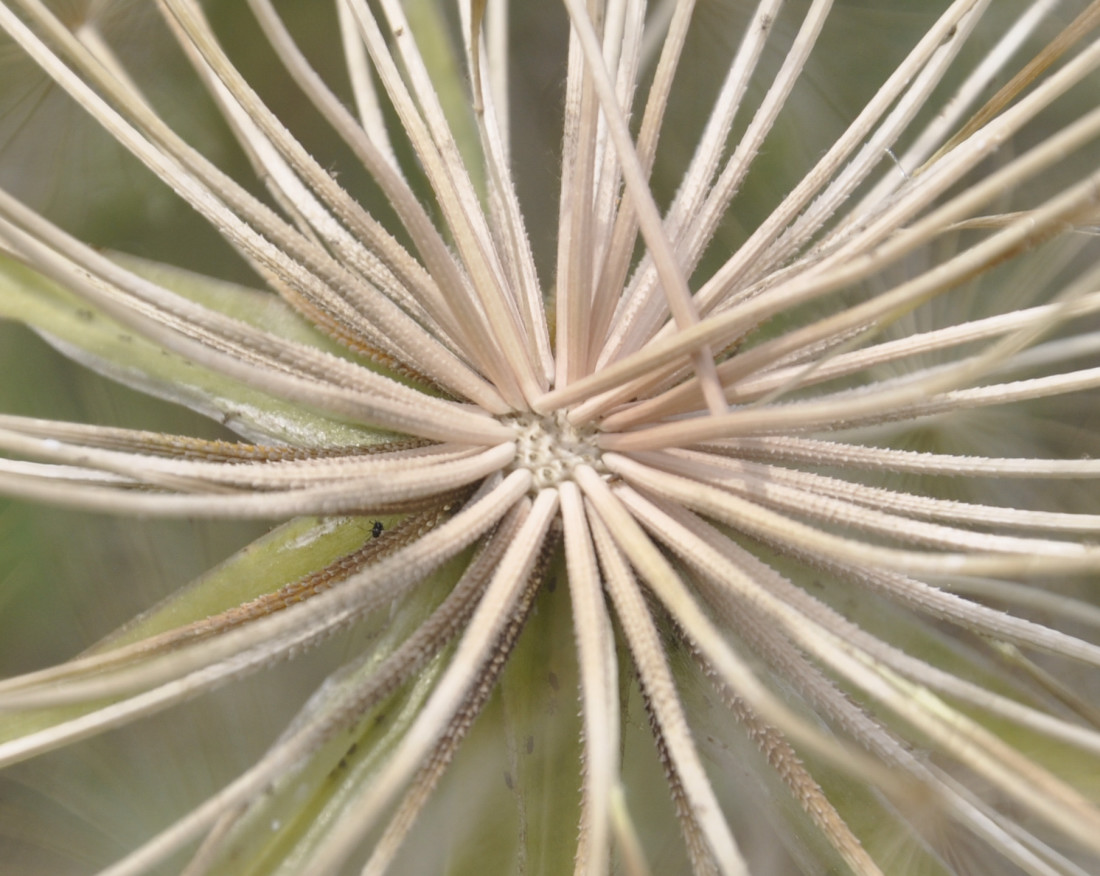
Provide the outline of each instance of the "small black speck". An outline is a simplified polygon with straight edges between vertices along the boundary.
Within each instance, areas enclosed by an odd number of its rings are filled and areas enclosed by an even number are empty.
[[[504,771],[504,781],[506,785],[509,790],[514,790],[514,786],[512,777],[509,771]]]
[[[372,528],[372,538],[378,538],[382,534],[384,527],[382,521],[374,521]]]

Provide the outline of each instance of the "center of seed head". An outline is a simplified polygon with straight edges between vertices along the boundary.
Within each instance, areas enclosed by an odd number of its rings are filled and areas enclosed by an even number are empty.
[[[516,430],[516,457],[510,468],[514,470],[525,468],[532,472],[534,490],[549,488],[571,479],[577,466],[587,464],[599,472],[606,472],[595,442],[595,430],[590,427],[579,429],[571,424],[562,411],[546,416],[527,414],[513,416],[508,420]]]

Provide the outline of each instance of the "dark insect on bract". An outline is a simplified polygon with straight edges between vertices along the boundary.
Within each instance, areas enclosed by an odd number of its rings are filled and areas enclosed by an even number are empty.
[[[384,527],[382,521],[375,521],[372,528],[372,538],[377,538],[382,534]]]

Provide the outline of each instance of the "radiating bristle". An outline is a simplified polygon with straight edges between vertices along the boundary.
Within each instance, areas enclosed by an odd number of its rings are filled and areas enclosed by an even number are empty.
[[[230,33],[196,0],[158,0],[158,12],[256,178],[241,180],[184,138],[155,106],[95,11],[73,25],[40,0],[10,0],[0,10],[9,41],[222,237],[266,286],[262,292],[101,251],[0,190],[0,317],[24,322],[78,362],[155,395],[217,415],[248,443],[0,414],[0,494],[116,516],[289,521],[72,661],[0,680],[0,766],[28,760],[171,708],[336,640],[325,679],[252,764],[95,867],[115,876],[182,866],[184,873],[377,873],[428,870],[602,873],[668,871],[646,783],[663,773],[682,864],[696,874],[761,874],[777,860],[830,872],[1086,874],[1100,863],[1100,717],[1091,702],[1100,659],[1092,582],[1100,571],[1100,510],[1087,483],[1100,476],[1090,415],[1100,383],[1096,233],[1100,204],[1098,79],[1100,2],[955,0],[895,17],[906,48],[775,203],[745,205],[754,184],[800,151],[786,141],[807,96],[829,100],[809,70],[856,11],[825,1],[762,0],[741,11],[720,65],[693,48],[721,3],[563,0],[562,117],[560,191],[545,205],[525,201],[512,78],[535,62],[509,32],[532,11],[498,0],[444,4],[336,0],[328,58],[311,58],[270,0],[248,0],[266,51],[373,187],[371,198],[304,146],[319,133],[272,107]],[[691,156],[674,163],[663,152],[684,76],[697,64],[714,84]],[[540,274],[531,233],[554,229],[553,282]],[[488,764],[485,780],[447,788],[463,761]],[[757,830],[778,836],[791,852],[764,856]],[[462,812],[439,815],[441,795],[458,793]],[[635,751],[644,724],[655,750]]]

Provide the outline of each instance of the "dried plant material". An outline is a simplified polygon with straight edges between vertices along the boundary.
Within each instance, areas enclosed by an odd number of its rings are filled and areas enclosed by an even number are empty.
[[[260,292],[99,250],[0,190],[0,317],[25,322],[82,365],[224,420],[241,442],[0,414],[0,494],[103,514],[284,522],[278,529],[71,661],[0,680],[0,766],[34,759],[244,680],[344,633],[350,643],[299,712],[252,764],[99,867],[113,876],[177,869],[185,873],[493,872],[666,873],[668,833],[681,837],[674,864],[700,874],[761,874],[802,863],[811,872],[1084,874],[1100,867],[1099,735],[1092,700],[1100,666],[1096,490],[1092,418],[1100,380],[1100,269],[1096,268],[1100,110],[1071,100],[1098,83],[1097,9],[1037,0],[1008,15],[987,0],[945,2],[834,138],[731,248],[725,237],[762,165],[775,160],[831,23],[846,14],[828,0],[797,4],[763,0],[744,13],[691,154],[667,202],[656,179],[695,31],[717,4],[563,0],[567,37],[559,190],[549,206],[521,199],[509,93],[526,48],[509,45],[508,3],[337,0],[330,39],[345,81],[327,83],[269,0],[247,4],[285,73],[373,185],[373,200],[329,169],[269,105],[197,0],[159,0],[160,16],[261,185],[235,178],[176,131],[116,50],[95,12],[74,25],[37,0],[0,3],[0,27],[53,82],[217,231],[265,284]],[[528,231],[540,221],[555,228],[554,281],[541,277]],[[642,789],[660,772],[670,800],[660,818]],[[1006,435],[980,431],[981,422],[1010,422]],[[787,847],[772,856],[760,835]]]

